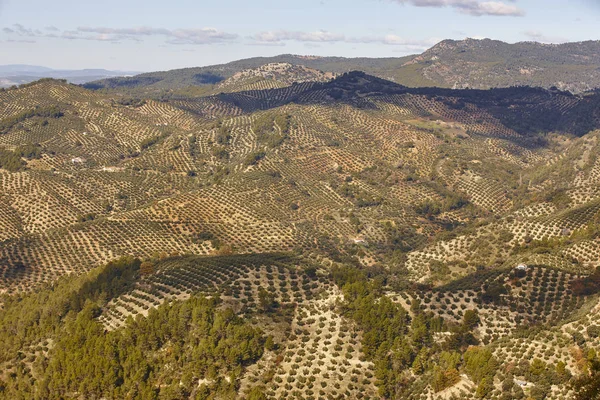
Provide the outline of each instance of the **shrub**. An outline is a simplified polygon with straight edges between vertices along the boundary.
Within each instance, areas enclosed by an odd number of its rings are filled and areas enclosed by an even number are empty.
[[[245,164],[249,166],[251,165],[255,165],[262,159],[266,156],[266,152],[262,151],[255,151],[257,152],[250,153],[246,158],[244,162]]]
[[[600,337],[600,326],[596,325],[592,325],[587,328],[587,333],[591,338],[595,338]]]

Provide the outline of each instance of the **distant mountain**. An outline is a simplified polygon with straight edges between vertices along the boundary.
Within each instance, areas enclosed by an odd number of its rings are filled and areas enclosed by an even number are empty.
[[[209,86],[216,85],[242,71],[252,69],[256,69],[268,64],[279,63],[285,63],[333,73],[341,73],[358,70],[377,76],[400,82],[400,77],[394,75],[406,63],[410,61],[415,57],[372,59],[374,58],[355,58],[304,56],[286,54],[272,57],[259,57],[235,61],[230,63],[219,65],[189,68],[147,73],[125,78],[112,78],[90,83],[84,86],[89,89],[112,89],[141,91],[145,93],[149,93],[186,88],[190,86]],[[420,77],[415,75],[411,86],[432,86],[436,84],[432,81],[424,82]]]
[[[5,74],[9,73],[12,74],[16,73],[29,72],[40,73],[54,71],[50,68],[41,66],[37,66],[20,64],[13,64],[9,65],[0,65],[0,74]]]
[[[556,86],[560,89],[576,92],[583,92],[600,86],[600,41],[593,41],[559,44],[542,44],[534,42],[524,42],[513,44],[488,39],[480,40],[468,39],[463,41],[445,40],[408,62],[404,67],[415,68],[426,79],[434,81],[440,86],[459,88],[472,88],[485,89],[493,87],[501,87],[523,85],[546,87]]]
[[[175,90],[191,86],[208,86],[217,84],[243,70],[257,68],[268,63],[287,63],[334,73],[340,73],[357,70],[410,87],[420,87],[435,86],[449,88],[470,88],[483,89],[524,85],[547,88],[556,87],[578,93],[600,87],[600,41],[592,41],[555,45],[527,42],[513,44],[487,39],[482,40],[466,39],[461,41],[445,40],[419,55],[396,58],[355,58],[284,55],[246,59],[220,65],[147,73],[127,78],[112,78],[90,83],[86,87],[92,89],[102,88],[140,91],[147,94],[169,90]]]
[[[102,69],[63,70],[57,70],[41,66],[14,64],[12,65],[0,65],[0,87],[9,87],[14,85],[18,85],[35,81],[41,78],[46,78],[65,79],[71,83],[82,84],[92,81],[120,76],[129,76],[139,74],[139,72],[129,71],[113,71]]]

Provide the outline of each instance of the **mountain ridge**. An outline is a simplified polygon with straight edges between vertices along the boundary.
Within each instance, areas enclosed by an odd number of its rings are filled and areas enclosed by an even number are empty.
[[[88,82],[109,77],[122,76],[129,76],[139,74],[139,72],[131,71],[117,71],[93,68],[72,70],[68,69],[55,69],[42,66],[19,64],[13,64],[9,65],[0,65],[0,87],[8,87],[32,82],[41,78],[65,79],[72,83],[79,84],[84,84]]]
[[[281,62],[304,66],[327,72],[340,73],[358,70],[411,87],[432,86],[455,88],[473,88],[484,89],[519,85],[538,86],[548,88],[555,86],[561,89],[579,93],[600,87],[600,41],[586,41],[552,45],[535,42],[520,42],[512,44],[490,39],[476,39],[452,40],[448,39],[440,42],[421,54],[397,58],[358,58],[302,56],[287,54],[271,57],[258,57],[217,65],[148,73],[131,78],[106,80],[90,83],[87,87],[93,89],[136,89],[150,93],[177,89],[189,86],[199,86],[215,84],[244,69],[257,68],[264,64]]]

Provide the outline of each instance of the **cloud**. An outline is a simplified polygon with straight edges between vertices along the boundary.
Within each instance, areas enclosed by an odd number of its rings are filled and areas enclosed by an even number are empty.
[[[522,16],[526,13],[515,5],[500,1],[463,0],[389,0],[396,3],[412,5],[418,7],[432,7],[437,8],[448,7],[453,8],[462,13],[474,16]]]
[[[321,48],[321,45],[317,43],[307,42],[305,44],[304,42],[304,47],[312,49],[317,48]]]
[[[188,45],[193,44],[205,44],[222,43],[232,41],[236,39],[239,35],[220,31],[214,28],[180,29],[171,30],[162,28],[143,27],[129,28],[123,28],[119,29],[102,27],[78,27],[76,32],[93,33],[103,38],[117,38],[120,40],[135,40],[141,37],[154,36],[165,36],[168,44],[184,44]]]
[[[438,39],[416,40],[403,38],[393,34],[377,36],[349,37],[345,35],[322,30],[312,32],[292,31],[280,30],[278,31],[267,31],[261,32],[249,37],[251,45],[282,45],[286,42],[293,41],[302,42],[306,45],[318,45],[324,43],[339,43],[364,44],[379,44],[403,47],[407,50],[423,50],[440,41]]]
[[[251,41],[244,44],[251,46],[263,46],[278,47],[282,47],[286,46],[286,42],[281,41],[279,42],[263,42],[255,41]]]
[[[20,36],[36,36],[42,33],[38,30],[29,29],[20,24],[14,24],[9,28],[7,27],[3,28],[3,32]]]
[[[173,30],[161,28],[145,27],[124,28],[90,27],[85,26],[79,27],[75,30],[66,30],[62,31],[52,26],[44,28],[49,32],[42,32],[38,30],[29,29],[20,24],[15,24],[10,27],[3,28],[3,32],[9,34],[22,37],[42,37],[75,40],[88,40],[108,42],[114,43],[127,40],[141,42],[145,37],[158,36],[163,36],[168,44],[175,44],[198,45],[231,42],[238,38],[238,35],[221,31],[214,28],[178,29]]]
[[[28,44],[35,43],[37,42],[35,40],[27,39],[9,39],[4,42],[13,43],[24,43]]]
[[[327,31],[322,30],[313,32],[292,31],[281,30],[277,31],[268,31],[260,32],[252,36],[251,39],[256,41],[266,43],[274,43],[286,41],[315,42],[335,42],[344,41],[344,35],[332,33]]]
[[[157,28],[147,27],[125,28],[92,27],[85,27],[85,26],[76,28],[78,32],[92,33],[103,34],[120,35],[129,36],[139,36],[162,35],[167,35],[170,30]]]
[[[566,38],[553,36],[548,36],[538,31],[530,30],[522,33],[526,36],[531,40],[542,43],[564,43],[570,41]]]
[[[129,28],[120,28],[81,26],[73,30],[61,30],[52,26],[46,27],[44,32],[36,29],[29,29],[20,24],[15,24],[11,26],[3,28],[3,32],[9,35],[9,39],[30,40],[37,38],[50,38],[66,40],[84,40],[115,43],[126,41],[141,42],[150,37],[163,37],[165,45],[196,45],[237,43],[239,35],[222,31],[215,28],[175,29],[158,28],[145,26]],[[245,44],[261,46],[283,46],[292,41],[315,45],[330,43],[369,44],[377,44],[394,46],[405,52],[421,52],[439,41],[439,39],[416,40],[408,39],[392,34],[356,37],[323,30],[305,32],[305,31],[278,30],[259,32],[249,37]]]
[[[138,40],[142,37],[155,36],[165,36],[168,44],[208,44],[228,42],[236,39],[239,35],[220,31],[214,28],[180,29],[171,30],[162,28],[143,27],[129,28],[123,28],[119,29],[102,27],[78,27],[76,32],[93,33],[102,38],[117,38],[120,40]]]
[[[349,38],[347,41],[351,43],[377,43],[386,45],[397,46],[413,47],[420,48],[427,48],[439,42],[440,40],[436,38],[432,38],[425,40],[406,39],[396,35],[392,34],[381,36],[369,36],[354,38]]]
[[[214,28],[203,28],[201,29],[181,29],[170,31],[170,38],[169,43],[174,44],[200,44],[221,43],[233,41],[238,38],[239,35],[220,31]]]

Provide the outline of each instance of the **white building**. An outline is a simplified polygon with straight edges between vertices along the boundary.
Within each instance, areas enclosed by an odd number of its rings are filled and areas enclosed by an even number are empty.
[[[530,268],[525,264],[520,264],[514,269],[521,271],[526,271]]]
[[[82,164],[86,162],[87,160],[85,158],[79,157],[75,157],[77,158],[74,158],[70,161],[74,164]]]

